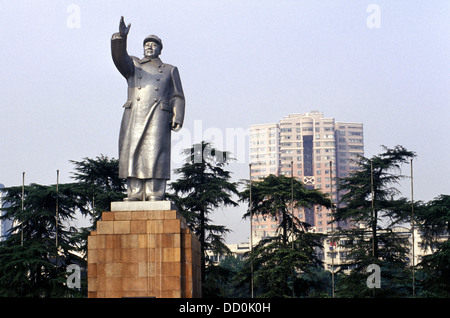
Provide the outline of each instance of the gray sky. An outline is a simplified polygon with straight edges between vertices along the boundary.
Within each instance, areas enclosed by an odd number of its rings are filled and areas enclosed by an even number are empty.
[[[179,68],[187,103],[184,129],[173,137],[173,168],[180,166],[179,150],[203,139],[210,139],[220,148],[232,151],[239,160],[229,168],[234,172],[234,180],[248,178],[248,149],[244,131],[252,124],[275,122],[290,113],[301,113],[318,110],[338,121],[360,122],[364,124],[365,156],[379,154],[382,144],[391,147],[402,145],[418,154],[414,162],[414,199],[427,201],[450,192],[448,160],[450,156],[449,111],[450,91],[450,2],[446,0],[418,1],[296,1],[269,0],[101,1],[19,1],[1,0],[0,21],[2,31],[0,105],[0,182],[7,186],[22,185],[22,172],[26,172],[26,183],[56,184],[56,170],[60,169],[60,182],[69,182],[74,167],[68,162],[102,154],[117,158],[117,142],[123,104],[126,100],[126,83],[113,64],[110,52],[110,37],[117,31],[121,15],[131,26],[128,42],[128,53],[142,57],[142,41],[148,34],[157,34],[164,42],[161,60]],[[213,219],[233,230],[227,240],[231,244],[246,240],[249,234],[248,222],[240,221],[246,207],[218,210]],[[409,181],[401,187],[405,197],[410,197]],[[402,171],[409,175],[409,165]]]

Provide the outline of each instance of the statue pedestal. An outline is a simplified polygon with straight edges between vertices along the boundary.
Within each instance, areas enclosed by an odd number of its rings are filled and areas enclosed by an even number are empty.
[[[194,233],[187,227],[185,219],[177,212],[176,208],[169,201],[139,202],[115,202],[111,204],[111,211],[102,213],[102,220],[97,222],[97,230],[91,232],[88,238],[88,298],[150,297],[163,298],[184,298],[201,297],[201,271],[200,244]]]

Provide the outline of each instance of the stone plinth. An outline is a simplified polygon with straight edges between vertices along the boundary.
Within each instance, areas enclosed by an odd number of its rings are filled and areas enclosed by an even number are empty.
[[[124,201],[120,202],[111,202],[111,211],[145,211],[166,210],[177,210],[177,208],[172,202],[168,201]]]
[[[97,230],[90,233],[88,240],[88,298],[152,297],[161,298],[182,298],[201,297],[200,250],[200,244],[197,238],[186,225],[184,218],[174,209],[166,209],[174,206],[159,206],[160,210],[141,210],[148,202],[120,202],[112,207],[113,211],[103,212],[101,221],[97,221]],[[126,205],[129,211],[122,210]]]

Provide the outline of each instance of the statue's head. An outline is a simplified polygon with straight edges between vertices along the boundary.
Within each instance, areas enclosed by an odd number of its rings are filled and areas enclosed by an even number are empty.
[[[144,52],[144,56],[150,58],[157,58],[161,53],[163,47],[161,39],[155,35],[150,35],[145,38],[143,42]]]

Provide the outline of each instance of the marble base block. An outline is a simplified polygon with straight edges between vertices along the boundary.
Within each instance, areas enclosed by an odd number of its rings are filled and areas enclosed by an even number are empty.
[[[168,201],[125,201],[121,202],[111,202],[111,211],[142,211],[163,210],[177,210],[177,208],[172,202]]]
[[[201,297],[201,274],[200,243],[194,233],[188,228],[184,219],[169,201],[144,202],[137,201],[133,202],[115,202],[111,204],[111,211],[103,212],[101,220],[97,222],[97,230],[91,232],[88,238],[88,298],[113,298],[142,297],[171,298],[186,298]]]

